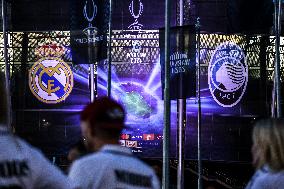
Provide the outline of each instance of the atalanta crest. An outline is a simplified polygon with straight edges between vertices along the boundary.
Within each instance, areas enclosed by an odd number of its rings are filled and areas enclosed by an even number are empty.
[[[71,68],[62,59],[54,57],[50,57],[46,58],[43,58],[36,62],[32,67],[29,72],[29,86],[31,91],[36,98],[41,101],[45,103],[51,104],[58,103],[64,100],[68,97],[72,90],[73,86],[73,74]]]
[[[213,54],[208,68],[208,80],[210,91],[214,99],[220,106],[225,107],[232,107],[239,103],[243,96],[246,90],[248,79],[248,67],[245,56],[242,50],[239,46],[234,43],[230,42],[226,42],[219,45]]]

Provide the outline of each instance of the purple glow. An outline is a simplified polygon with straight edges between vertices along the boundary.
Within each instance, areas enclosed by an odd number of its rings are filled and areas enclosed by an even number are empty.
[[[146,131],[152,129],[162,131],[163,115],[163,103],[160,92],[161,88],[160,77],[160,67],[157,63],[149,77],[142,80],[138,79],[128,78],[118,78],[116,74],[113,71],[112,78],[112,97],[123,104],[126,108],[127,114],[126,124],[133,128],[139,126],[139,130],[141,128]],[[104,85],[107,81],[107,75],[102,69],[98,68],[98,73],[100,78],[98,83],[99,93],[105,94],[107,89]],[[145,111],[142,117],[137,114],[138,108],[140,111]],[[135,110],[129,107],[137,107]],[[138,98],[139,102],[131,102],[137,100]],[[145,108],[149,111],[147,114]]]

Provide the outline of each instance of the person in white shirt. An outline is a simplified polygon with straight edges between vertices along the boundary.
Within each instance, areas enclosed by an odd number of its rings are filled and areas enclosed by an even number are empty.
[[[4,77],[0,73],[0,147],[1,151],[0,156],[0,189],[69,189],[73,188],[70,180],[58,169],[54,166],[38,151],[32,147],[22,140],[13,135],[7,128],[7,105],[4,81]]]
[[[253,130],[253,148],[252,146],[253,163],[257,170],[251,179],[245,189],[284,189],[284,118],[270,119],[262,120],[256,123]]]
[[[69,177],[82,189],[160,189],[160,184],[152,168],[141,161],[132,154],[130,149],[119,145],[119,137],[122,130],[124,128],[125,112],[122,106],[115,101],[107,97],[103,97],[96,100],[85,108],[81,114],[81,124],[82,134],[86,141],[89,150],[94,151],[94,153],[88,155],[74,162],[69,173]]]

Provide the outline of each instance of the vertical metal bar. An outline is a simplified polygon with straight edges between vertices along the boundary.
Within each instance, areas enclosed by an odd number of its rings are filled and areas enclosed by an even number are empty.
[[[263,113],[268,111],[267,92],[266,94],[267,84],[267,74],[266,69],[267,55],[266,53],[269,40],[269,36],[265,35],[267,36],[261,36],[260,39],[260,48],[259,53],[260,71],[260,83],[259,85],[261,93],[260,95],[261,103],[261,107],[262,107],[264,111]]]
[[[272,98],[271,111],[271,115],[273,118],[277,117],[276,108],[276,102],[277,104],[276,95],[277,95],[276,90],[276,62],[277,56],[275,52],[274,66],[274,76],[273,81]],[[277,8],[277,2],[279,1],[275,0],[274,1],[274,24],[273,29],[275,37],[276,39],[277,37],[277,27],[278,29],[277,25],[278,21],[277,23],[277,14],[278,16],[277,11],[278,13]],[[275,43],[275,50],[276,52],[276,41]]]
[[[163,141],[163,181],[162,183],[163,189],[169,189],[169,172],[170,174],[169,165],[169,161],[170,139],[170,115],[171,111],[170,96],[170,62],[169,57],[170,59],[170,26],[171,4],[171,0],[165,0],[165,78],[164,99],[164,120]]]
[[[98,62],[95,62],[94,65],[94,98],[95,100],[98,96],[98,86],[97,88],[98,84]]]
[[[95,36],[91,30],[92,29],[88,29],[88,62],[90,66],[90,73],[89,75],[90,79],[89,77],[90,85],[90,101],[93,102],[95,98],[94,93],[94,71],[93,54],[93,45],[94,45],[91,39],[92,37],[96,37]]]
[[[107,89],[107,94],[109,98],[111,95],[111,66],[112,59],[111,54],[111,47],[112,37],[111,39],[112,35],[112,26],[111,28],[112,24],[112,0],[109,0],[109,27],[108,25],[109,29],[109,34],[108,39],[109,37],[108,46],[108,72]]]
[[[184,121],[185,119],[184,114],[186,110],[184,110],[184,107],[187,107],[183,104],[186,104],[186,100],[184,99],[179,99],[177,100],[178,108],[178,156],[177,183],[177,189],[183,189],[184,187],[184,131]],[[183,17],[184,17],[183,13],[183,9],[184,5],[183,4],[183,0],[179,0],[179,25],[182,26],[183,26]],[[177,36],[182,38],[184,36]]]
[[[94,64],[90,64],[90,98],[91,102],[93,102],[95,98],[94,91],[94,83],[95,85],[94,80]]]
[[[197,27],[197,41],[198,59],[197,81],[198,99],[198,136],[198,189],[202,189],[202,165],[201,148],[201,108],[200,83],[200,74],[201,76],[200,69],[200,18],[197,18],[196,29]]]
[[[183,11],[184,7],[184,2],[183,1],[185,0],[179,0],[179,14],[180,12],[179,17],[180,24],[178,25],[183,26],[184,20],[183,16],[184,18],[184,9]]]
[[[5,70],[5,84],[6,88],[7,104],[7,126],[10,130],[11,128],[11,105],[10,88],[10,74],[9,70],[8,53],[8,39],[7,28],[6,23],[7,25],[6,14],[6,4],[5,0],[2,0],[2,27],[4,43],[4,52]]]
[[[280,61],[280,43],[281,25],[281,8],[282,0],[278,0],[277,2],[276,0],[277,5],[275,6],[276,10],[275,9],[276,17],[276,23],[275,32],[276,38],[275,49],[276,53],[275,64],[275,81],[276,99],[276,106],[277,112],[276,116],[279,117],[283,116],[282,115],[281,104],[281,75],[280,66],[281,68]]]
[[[274,82],[273,80],[274,84],[273,82],[272,94],[272,98],[271,111],[271,116],[272,118],[276,118],[276,110],[275,112],[276,108],[276,92],[275,88],[276,90],[275,83],[276,78],[274,74],[274,80],[273,78]]]
[[[272,117],[281,117],[282,114],[280,101],[281,99],[281,82],[280,77],[281,79],[280,64],[280,44],[281,24],[281,0],[275,0],[274,3],[274,33],[276,38],[275,47],[275,52],[274,71],[274,81],[273,90],[272,95],[273,93],[272,100]]]
[[[184,105],[186,101],[185,99],[178,99],[178,120],[178,128],[179,126],[178,133],[178,164],[177,183],[177,189],[183,189],[184,187],[184,126],[185,122],[184,111]]]

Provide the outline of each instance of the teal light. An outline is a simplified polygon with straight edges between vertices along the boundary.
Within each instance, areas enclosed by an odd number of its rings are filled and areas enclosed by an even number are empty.
[[[123,102],[128,113],[129,113],[133,114],[131,115],[140,116],[138,117],[143,116],[141,117],[151,114],[152,110],[149,104],[148,105],[146,101],[139,93],[135,92],[128,92],[123,98]]]

